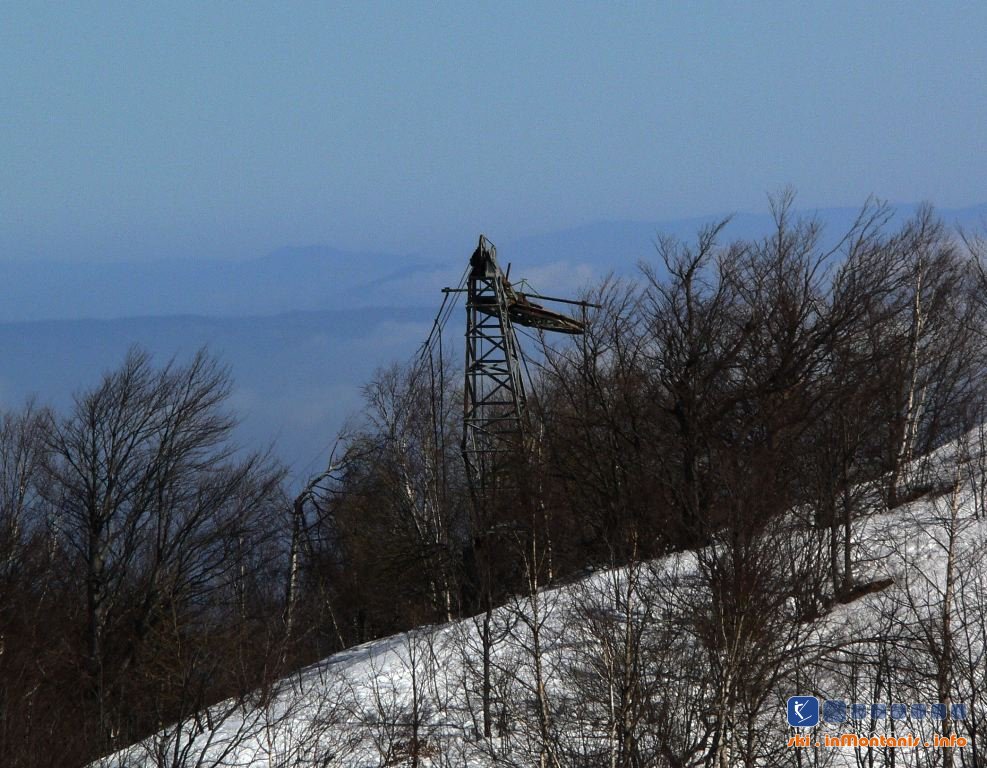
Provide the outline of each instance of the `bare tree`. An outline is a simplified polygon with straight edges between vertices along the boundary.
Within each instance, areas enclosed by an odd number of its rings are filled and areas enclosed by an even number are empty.
[[[282,502],[278,489],[281,473],[260,455],[236,458],[229,437],[235,421],[223,409],[231,388],[228,373],[202,351],[187,366],[170,363],[155,371],[146,352],[132,351],[119,369],[106,375],[96,388],[77,397],[72,413],[63,420],[51,419],[46,441],[50,458],[44,491],[51,508],[51,528],[79,568],[85,604],[87,686],[93,700],[98,745],[105,748],[139,732],[141,712],[130,705],[127,691],[149,639],[177,613],[192,631],[207,629],[212,600],[220,588],[229,587],[235,594],[240,619],[245,619],[247,583],[253,569],[248,562],[266,551],[251,544],[274,539],[262,530]]]

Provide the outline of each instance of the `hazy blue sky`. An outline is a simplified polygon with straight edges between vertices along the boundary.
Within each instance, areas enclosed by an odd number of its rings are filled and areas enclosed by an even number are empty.
[[[289,244],[328,243],[347,248],[422,250],[450,240],[469,246],[481,230],[502,239],[605,219],[649,220],[765,207],[765,193],[789,182],[798,188],[802,207],[859,204],[871,192],[895,202],[929,199],[946,208],[987,201],[987,3],[444,3],[26,3],[0,6],[0,258],[247,257]]]

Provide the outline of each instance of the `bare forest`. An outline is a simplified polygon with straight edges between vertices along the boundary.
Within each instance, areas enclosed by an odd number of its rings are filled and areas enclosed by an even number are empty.
[[[609,278],[586,290],[585,334],[526,334],[529,429],[501,471],[500,490],[477,503],[463,462],[463,362],[459,329],[409,363],[383,368],[364,387],[364,409],[340,435],[327,468],[293,489],[275,458],[231,443],[230,374],[205,350],[188,361],[156,361],[137,349],[62,413],[35,402],[0,415],[0,756],[8,768],[83,766],[140,741],[144,752],[119,766],[428,766],[479,765],[636,768],[821,765],[831,756],[786,750],[782,699],[799,691],[874,701],[964,701],[971,712],[961,727],[971,746],[898,757],[899,765],[973,766],[987,763],[987,549],[967,543],[987,513],[987,284],[982,241],[944,227],[930,206],[902,223],[880,204],[867,204],[849,230],[837,235],[793,213],[793,197],[774,200],[774,229],[760,240],[726,242],[722,224],[705,227],[690,243],[659,237],[633,280]],[[315,680],[297,671],[337,652],[410,630],[400,637],[401,687],[381,668],[357,691],[336,686],[330,665]],[[875,521],[887,514],[901,527],[919,499],[932,516],[920,535],[937,543],[937,560],[886,576],[874,564],[913,556]],[[833,613],[866,599],[875,609],[849,639],[834,628]],[[283,681],[307,688],[310,730],[295,729]],[[281,745],[255,764],[237,748],[247,737]],[[894,755],[867,749],[853,755],[854,765],[893,765]],[[226,741],[203,744],[204,735],[223,731]]]

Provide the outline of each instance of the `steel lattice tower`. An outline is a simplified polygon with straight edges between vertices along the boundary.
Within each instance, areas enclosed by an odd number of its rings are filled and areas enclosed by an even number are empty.
[[[506,458],[522,449],[525,430],[525,391],[521,368],[520,353],[509,310],[509,286],[496,261],[496,248],[482,235],[471,258],[467,284],[467,315],[464,420],[462,451],[474,495],[488,496],[496,487],[499,472]]]

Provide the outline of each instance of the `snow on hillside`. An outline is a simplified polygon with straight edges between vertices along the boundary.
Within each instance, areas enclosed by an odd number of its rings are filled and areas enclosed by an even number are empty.
[[[612,765],[629,748],[653,757],[640,765],[673,765],[674,755],[689,755],[688,765],[784,765],[888,765],[911,766],[943,765],[942,749],[853,747],[797,750],[786,745],[794,732],[785,722],[785,699],[794,694],[867,703],[940,702],[941,681],[948,678],[953,702],[968,706],[967,721],[947,724],[968,738],[982,720],[987,606],[987,521],[984,517],[984,460],[959,457],[955,445],[922,462],[922,474],[943,489],[890,511],[877,507],[856,521],[851,542],[857,590],[840,602],[828,587],[787,597],[775,618],[749,617],[764,622],[765,634],[747,648],[703,642],[702,622],[717,615],[704,574],[713,548],[676,554],[652,563],[599,572],[498,608],[490,623],[490,737],[483,738],[483,616],[396,635],[338,653],[281,681],[271,693],[223,703],[96,763],[101,768],[148,768],[152,766],[375,766]],[[824,549],[830,535],[794,514],[769,535],[766,547],[780,567],[798,568]],[[869,718],[807,730],[817,741],[825,734],[916,734],[926,740],[944,724],[930,719],[899,721]],[[737,697],[721,732],[709,725],[724,678],[762,668],[766,687]],[[955,765],[981,765],[975,746],[954,752]],[[944,674],[944,648],[951,665]]]

